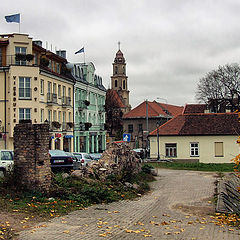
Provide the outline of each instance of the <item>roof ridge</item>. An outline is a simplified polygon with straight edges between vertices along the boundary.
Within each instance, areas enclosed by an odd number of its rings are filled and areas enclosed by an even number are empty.
[[[226,112],[222,113],[184,113],[180,115],[225,115],[223,114],[229,115],[238,114],[235,112]]]

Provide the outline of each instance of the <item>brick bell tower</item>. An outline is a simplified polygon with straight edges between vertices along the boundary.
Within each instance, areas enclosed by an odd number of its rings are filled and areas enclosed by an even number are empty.
[[[122,102],[125,106],[122,110],[124,114],[130,111],[131,110],[131,106],[129,103],[129,93],[130,91],[128,89],[128,78],[126,75],[126,64],[124,56],[120,49],[120,42],[118,42],[118,45],[119,49],[116,54],[113,65],[113,74],[111,77],[111,89],[115,90],[118,94]]]

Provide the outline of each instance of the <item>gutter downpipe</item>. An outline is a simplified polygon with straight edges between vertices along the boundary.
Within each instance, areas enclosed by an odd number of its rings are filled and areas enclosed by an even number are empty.
[[[6,73],[6,69],[9,69],[7,68],[3,68],[4,74],[4,148],[7,149],[7,142],[6,144],[7,139],[5,138],[7,138],[6,134],[7,120],[7,108],[6,101],[7,103],[6,96],[7,92],[7,88],[6,84],[7,86]]]
[[[148,100],[146,100],[146,124],[147,132],[146,147],[147,150],[146,157],[148,157],[149,144],[148,141],[149,128],[148,119]]]

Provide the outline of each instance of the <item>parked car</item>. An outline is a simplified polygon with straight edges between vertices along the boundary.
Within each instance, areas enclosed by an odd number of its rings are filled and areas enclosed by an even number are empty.
[[[77,156],[78,161],[80,161],[83,167],[84,166],[88,166],[88,163],[94,159],[89,155],[91,154],[85,153],[74,152],[73,154],[74,154],[76,158]]]
[[[89,154],[93,160],[98,160],[102,157],[102,153],[91,153]]]
[[[141,159],[144,159],[146,154],[146,150],[142,148],[136,148],[138,149],[133,149],[134,152],[138,153]]]
[[[14,159],[14,152],[11,150],[0,150],[0,177],[4,176],[7,171],[11,171],[13,169]]]
[[[51,157],[50,163],[51,161],[51,167],[53,171],[59,170],[64,171],[68,171],[74,169],[79,169],[80,163],[78,163],[74,155],[70,153],[60,150],[49,150],[49,153]]]

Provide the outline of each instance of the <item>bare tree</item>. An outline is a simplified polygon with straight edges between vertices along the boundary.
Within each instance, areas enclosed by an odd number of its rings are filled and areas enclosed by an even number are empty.
[[[197,87],[196,98],[199,102],[203,102],[211,105],[214,111],[219,112],[224,108],[229,108],[233,111],[239,108],[240,86],[240,66],[237,64],[228,64],[223,66],[219,66],[217,70],[210,71],[206,76],[200,79]]]
[[[122,119],[123,114],[119,102],[118,97],[114,91],[115,90],[109,89],[108,88],[106,95],[105,107],[106,115],[106,126],[110,136],[115,135],[115,137],[120,134],[120,136],[123,128]]]

